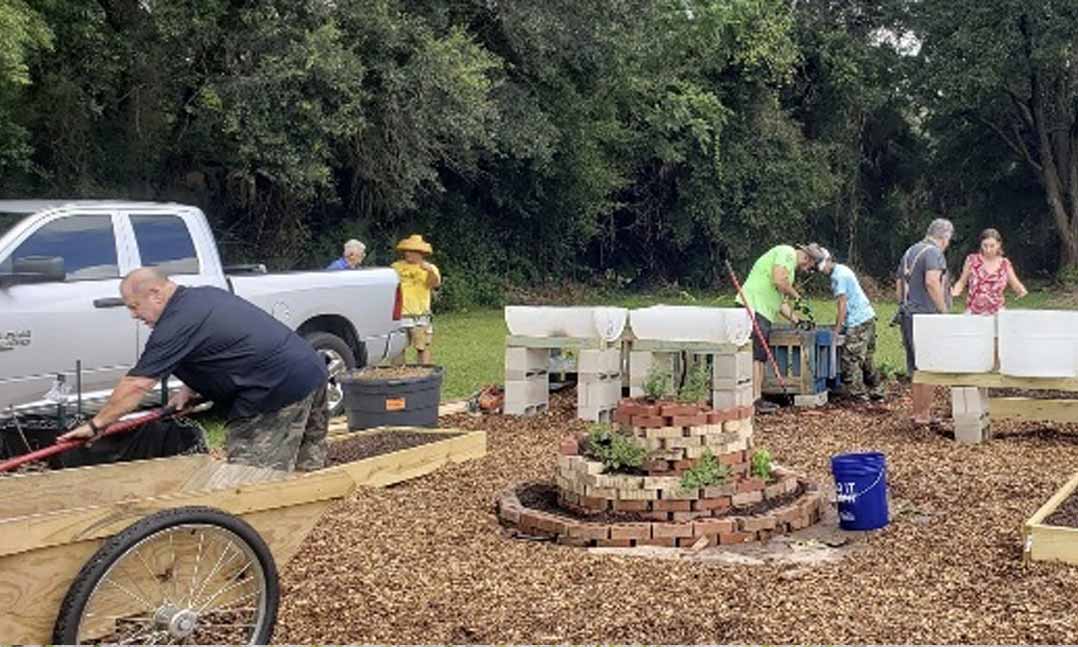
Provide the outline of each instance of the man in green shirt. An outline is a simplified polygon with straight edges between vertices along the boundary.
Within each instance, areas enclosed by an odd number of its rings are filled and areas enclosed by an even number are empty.
[[[824,260],[824,256],[817,245],[813,244],[801,248],[785,245],[776,246],[769,250],[755,262],[743,286],[742,292],[747,303],[743,302],[739,294],[738,301],[755,313],[756,320],[762,334],[766,338],[774,321],[780,314],[793,323],[797,323],[798,319],[786,299],[800,300],[801,296],[793,286],[797,270],[808,271]],[[754,333],[753,337],[754,385],[755,406],[758,413],[771,413],[777,407],[762,400],[762,390],[767,352]]]

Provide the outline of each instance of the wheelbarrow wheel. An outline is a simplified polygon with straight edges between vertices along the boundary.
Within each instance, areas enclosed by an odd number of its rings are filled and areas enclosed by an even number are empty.
[[[62,603],[52,637],[55,644],[121,643],[190,644],[267,644],[272,636],[280,599],[278,575],[273,557],[264,541],[250,525],[235,516],[209,507],[184,507],[153,513],[106,541],[80,571]]]

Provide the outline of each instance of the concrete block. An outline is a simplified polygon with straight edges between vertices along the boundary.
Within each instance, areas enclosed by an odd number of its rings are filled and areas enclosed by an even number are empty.
[[[955,387],[951,389],[952,403],[952,414],[956,420],[960,417],[969,415],[976,416],[987,415],[989,408],[989,402],[988,389],[972,387]]]
[[[713,354],[712,365],[713,386],[714,390],[728,390],[752,381],[753,375],[752,351],[739,351],[732,353],[719,353]]]
[[[584,349],[579,351],[577,362],[577,374],[621,375],[621,348],[614,348],[604,350],[590,349]]]
[[[519,347],[507,347],[505,354],[505,369],[508,370],[528,372],[547,371],[549,363],[550,353],[548,349],[538,349]]]
[[[549,380],[546,374],[531,379],[506,381],[505,386],[505,400],[503,411],[508,415],[531,415],[545,411],[549,404]]]
[[[956,442],[966,444],[978,444],[987,440],[991,437],[990,426],[990,418],[986,415],[965,414],[961,416],[955,416],[954,421],[954,432]]]
[[[816,408],[824,406],[828,403],[828,391],[824,391],[820,393],[812,395],[794,395],[794,406],[800,408]]]
[[[712,392],[712,406],[716,409],[722,410],[745,406],[752,406],[754,402],[753,388],[751,383],[738,386],[732,389],[716,390]]]

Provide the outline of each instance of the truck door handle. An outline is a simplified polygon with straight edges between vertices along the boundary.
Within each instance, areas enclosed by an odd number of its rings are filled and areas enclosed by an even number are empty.
[[[93,304],[95,308],[109,308],[122,307],[125,305],[122,298],[114,297],[112,298],[99,298],[94,300]]]

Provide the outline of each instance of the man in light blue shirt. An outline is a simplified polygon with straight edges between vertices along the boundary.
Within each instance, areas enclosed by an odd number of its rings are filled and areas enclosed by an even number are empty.
[[[874,362],[876,343],[876,314],[852,269],[845,265],[835,263],[828,250],[824,250],[825,258],[819,263],[819,270],[830,277],[832,291],[837,303],[835,333],[845,335],[841,364],[843,385],[845,394],[858,401],[883,400],[882,382]]]

